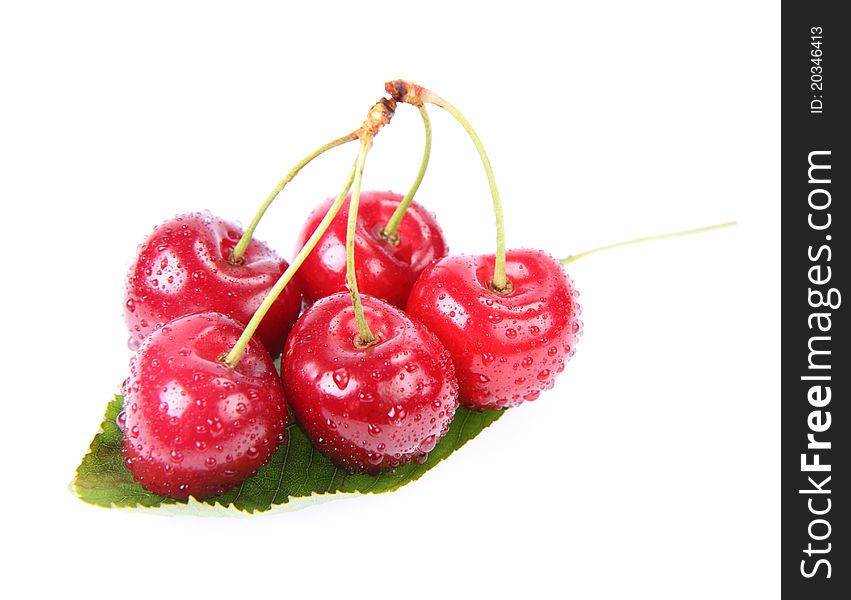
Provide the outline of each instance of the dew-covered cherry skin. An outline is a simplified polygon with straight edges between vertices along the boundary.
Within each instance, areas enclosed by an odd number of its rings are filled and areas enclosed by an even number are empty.
[[[233,369],[221,362],[220,357],[234,345],[243,329],[240,323],[222,314],[207,312],[182,317],[166,324],[148,337],[131,360],[131,375],[124,385],[124,436],[122,454],[135,479],[146,489],[159,495],[180,499],[190,496],[200,499],[221,494],[257,472],[285,439],[287,409],[282,385],[270,355],[258,341],[252,339],[238,364]]]
[[[458,406],[458,390],[451,359],[437,338],[421,324],[412,320],[402,311],[383,301],[361,295],[366,320],[379,341],[367,347],[358,347],[355,342],[358,331],[349,294],[340,293],[319,300],[306,310],[294,327],[283,353],[282,372],[285,392],[296,419],[313,444],[338,466],[352,472],[376,473],[411,461],[422,462],[449,428]]]
[[[445,257],[426,269],[414,285],[407,304],[407,313],[424,323],[439,338],[450,353],[456,368],[462,405],[474,409],[512,407],[538,398],[541,392],[552,387],[557,375],[563,371],[567,360],[574,355],[576,342],[582,330],[578,294],[562,265],[545,252],[530,248],[507,251],[506,271],[511,287],[507,293],[497,293],[490,286],[494,270],[495,255]]]
[[[448,253],[448,248],[441,229],[434,216],[416,202],[411,202],[398,228],[396,244],[382,237],[382,232],[402,199],[401,195],[387,191],[363,191],[360,196],[355,241],[356,275],[360,292],[386,301],[403,309],[414,281],[426,266]],[[346,269],[346,237],[349,196],[314,250],[301,267],[297,276],[306,299],[311,302],[338,292],[346,291],[345,277]],[[297,250],[302,247],[315,230],[333,202],[332,198],[322,203],[310,214],[297,239]]]
[[[124,317],[131,334],[131,347],[138,345],[152,332],[166,322],[194,312],[213,311],[228,315],[243,323],[247,323],[268,292],[289,265],[263,242],[252,238],[241,261],[235,264],[229,259],[243,232],[239,226],[207,213],[190,213],[176,216],[157,226],[140,246],[128,276],[125,290]],[[255,334],[274,357],[280,353],[287,335],[301,309],[301,295],[296,282],[290,282],[272,306]]]

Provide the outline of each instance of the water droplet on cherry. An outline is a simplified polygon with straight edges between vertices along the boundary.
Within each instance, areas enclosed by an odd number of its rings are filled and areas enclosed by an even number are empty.
[[[334,371],[332,377],[333,381],[340,390],[344,390],[348,385],[350,379],[350,375],[347,369],[341,368]]]
[[[423,439],[418,448],[421,452],[426,454],[432,450],[436,447],[437,440],[436,436],[432,434]]]

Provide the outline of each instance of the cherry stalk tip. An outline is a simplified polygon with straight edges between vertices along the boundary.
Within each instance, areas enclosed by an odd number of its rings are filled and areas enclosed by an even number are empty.
[[[385,91],[396,101],[414,105],[418,107],[424,105],[424,97],[428,91],[423,87],[408,81],[399,79],[385,83]]]
[[[359,132],[359,136],[362,140],[366,138],[370,140],[376,136],[379,130],[390,122],[395,112],[397,101],[393,98],[381,98],[370,110]]]

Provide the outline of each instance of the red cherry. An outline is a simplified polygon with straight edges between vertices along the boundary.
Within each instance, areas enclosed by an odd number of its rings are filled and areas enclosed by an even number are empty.
[[[516,406],[527,400],[536,400],[542,390],[550,389],[572,354],[583,324],[578,319],[580,309],[572,283],[560,263],[542,251],[524,249],[507,252],[506,271],[512,290],[506,294],[497,293],[489,287],[494,268],[495,256],[453,256],[442,259],[423,272],[413,288],[407,304],[407,312],[422,321],[443,343],[451,355],[456,368],[462,402],[469,408],[494,408]]]
[[[262,242],[252,239],[240,264],[231,264],[229,256],[243,234],[240,227],[207,213],[194,213],[177,216],[158,226],[140,246],[126,284],[124,317],[131,332],[131,347],[140,343],[145,337],[164,323],[188,314],[212,310],[230,316],[243,323],[247,323],[270,289],[289,265]],[[274,357],[281,352],[285,339],[301,308],[301,298],[298,286],[291,283],[276,300],[263,320],[256,335]]]
[[[147,338],[131,361],[131,376],[125,384],[123,453],[134,478],[149,491],[174,498],[203,498],[220,494],[253,474],[268,461],[279,444],[284,441],[287,411],[282,387],[270,356],[259,342],[252,339],[237,366],[231,369],[217,359],[233,346],[243,329],[242,325],[225,315],[209,312],[182,317],[165,325]]]
[[[306,310],[293,329],[285,347],[282,370],[284,387],[295,417],[314,445],[337,465],[352,471],[375,472],[415,460],[422,463],[441,437],[447,432],[458,405],[458,391],[451,359],[436,337],[421,324],[410,319],[400,310],[382,301],[366,296],[361,297],[367,321],[378,342],[365,348],[357,347],[354,340],[359,333],[349,295],[340,293],[322,299]]]
[[[448,250],[443,234],[433,215],[414,201],[410,204],[398,229],[398,245],[383,239],[381,233],[403,197],[392,192],[367,191],[360,194],[355,244],[357,282],[361,292],[386,301],[400,308],[404,307],[411,287],[423,269],[433,261],[446,255]],[[297,275],[306,299],[312,302],[337,292],[346,291],[345,279],[346,265],[346,236],[349,196],[314,250],[305,261]],[[302,248],[327,212],[334,199],[328,199],[311,213],[297,239],[297,248]]]

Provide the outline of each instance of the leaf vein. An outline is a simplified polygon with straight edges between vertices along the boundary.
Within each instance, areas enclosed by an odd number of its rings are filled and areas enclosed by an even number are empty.
[[[376,486],[378,482],[383,474],[383,471],[376,476],[371,484],[367,487],[362,490],[362,493],[367,493]]]
[[[279,479],[274,493],[270,502],[270,504],[274,504],[280,491],[287,463],[290,446],[292,440],[292,436],[287,436],[287,440],[286,445],[284,458],[281,466]]]
[[[335,478],[339,470],[339,468],[335,466],[334,471],[330,480],[328,486],[325,491],[325,493],[329,493],[330,490],[333,484]]]
[[[462,422],[459,427],[459,431],[455,441],[453,445],[453,449],[458,449],[459,445],[458,444],[463,434],[463,430],[469,417],[471,413],[470,411],[465,411],[464,418]]]
[[[311,444],[311,449],[309,458],[307,466],[305,472],[305,481],[306,487],[309,487],[308,480],[309,482],[309,474],[313,459],[315,451],[315,447]]]
[[[245,486],[245,484],[247,480],[244,480],[240,486],[240,487],[236,495],[232,501],[232,504],[236,504],[237,501],[241,495]]]

